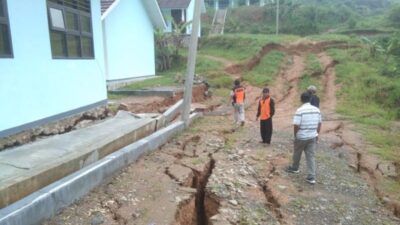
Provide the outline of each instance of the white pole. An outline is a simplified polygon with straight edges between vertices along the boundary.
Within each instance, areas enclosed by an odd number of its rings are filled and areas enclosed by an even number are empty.
[[[201,8],[203,0],[195,0],[195,4],[193,21],[193,25],[190,38],[189,49],[187,68],[184,93],[183,106],[182,119],[185,124],[185,128],[189,126],[189,119],[191,107],[192,95],[193,81],[195,70],[196,57],[197,51],[198,39],[200,24],[200,18]]]
[[[276,8],[277,6],[276,17],[276,35],[280,34],[279,33],[279,0],[277,0],[277,4]]]

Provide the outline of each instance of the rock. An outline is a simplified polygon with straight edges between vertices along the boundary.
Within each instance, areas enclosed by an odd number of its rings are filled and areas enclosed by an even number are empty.
[[[177,196],[175,198],[175,202],[178,203],[180,203],[182,201],[181,197]]]
[[[198,191],[196,189],[187,187],[179,187],[179,190],[190,193],[195,193]]]
[[[239,174],[243,176],[247,176],[249,174],[245,169],[241,168],[239,172]]]
[[[127,105],[123,103],[121,103],[120,105],[119,103],[118,110],[129,111],[129,109],[128,105]]]
[[[140,213],[139,213],[135,211],[132,213],[132,217],[135,219],[139,218],[140,217]]]
[[[383,197],[382,200],[384,204],[387,204],[391,202],[391,200],[387,197]]]
[[[280,190],[284,190],[288,188],[287,187],[283,185],[278,185],[278,187]]]
[[[220,221],[222,219],[220,214],[217,214],[213,216],[209,219],[213,222],[218,221]]]
[[[88,126],[92,121],[93,120],[83,120],[81,121],[77,124],[75,125],[74,129],[80,129]]]
[[[236,200],[232,199],[233,200],[229,200],[229,203],[235,206],[239,205],[238,204],[238,202]]]
[[[91,220],[91,225],[96,225],[103,224],[104,222],[104,217],[102,213],[98,211],[96,211],[92,213]]]
[[[243,154],[244,156],[244,151],[243,150],[239,150],[238,153],[238,154],[242,156]]]
[[[385,176],[394,178],[398,176],[399,174],[397,172],[396,165],[394,163],[390,162],[379,162],[376,166],[376,170],[378,170]]]

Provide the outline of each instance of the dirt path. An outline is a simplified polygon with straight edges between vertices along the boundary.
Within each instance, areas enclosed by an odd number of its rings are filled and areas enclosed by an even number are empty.
[[[201,55],[202,57],[215,61],[222,63],[224,67],[224,70],[228,73],[235,79],[239,79],[241,76],[241,68],[238,67],[236,62],[223,58],[210,55]]]
[[[300,56],[296,55],[291,55],[291,64],[286,67],[279,75],[277,80],[272,88],[272,95],[276,100],[276,115],[274,119],[276,128],[288,130],[292,125],[292,120],[291,118],[295,110],[295,106],[298,105],[299,99],[298,80],[303,74],[304,68],[305,70],[304,58]]]
[[[227,110],[231,110],[229,106],[221,106],[219,110],[225,110],[227,115],[207,116],[194,123],[190,129],[173,139],[159,150],[141,158],[136,162],[52,219],[43,224],[47,225],[77,224],[144,224],[218,225],[245,224],[297,224],[301,225],[340,224],[400,224],[399,220],[383,206],[374,189],[349,165],[362,140],[345,121],[335,114],[336,100],[335,74],[334,67],[328,68],[332,61],[322,50],[318,56],[323,66],[327,68],[321,78],[324,88],[321,110],[326,117],[324,124],[324,133],[321,138],[316,156],[317,164],[317,185],[309,185],[305,182],[306,170],[304,161],[301,162],[300,173],[295,175],[286,173],[285,168],[290,162],[293,137],[291,126],[292,116],[299,103],[298,79],[303,75],[305,57],[297,52],[315,51],[315,45],[308,46],[300,42],[290,46],[287,52],[292,62],[281,71],[271,91],[272,96],[277,100],[277,111],[274,120],[274,133],[271,145],[264,145],[260,143],[258,123],[254,121],[256,105],[261,89],[244,83],[247,89],[247,113],[248,123],[242,128],[232,131],[232,119]],[[234,78],[240,77],[244,66],[225,61],[227,70],[235,68]]]

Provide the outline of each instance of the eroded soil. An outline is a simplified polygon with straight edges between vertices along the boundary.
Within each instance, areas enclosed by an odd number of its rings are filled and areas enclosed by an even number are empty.
[[[195,122],[188,130],[174,138],[157,151],[142,157],[76,203],[65,209],[58,215],[43,224],[47,225],[70,224],[166,224],[197,225],[212,224],[216,225],[231,224],[353,224],[399,224],[400,220],[395,217],[397,210],[396,202],[391,200],[375,184],[388,173],[390,162],[383,162],[366,153],[366,141],[354,130],[354,126],[335,113],[336,99],[335,73],[333,60],[324,52],[324,48],[341,43],[324,42],[316,43],[298,42],[287,46],[267,45],[245,65],[235,65],[225,60],[226,71],[232,73],[236,79],[244,72],[250,70],[272,49],[279,49],[286,52],[292,63],[284,66],[271,89],[272,97],[276,99],[277,108],[274,120],[274,132],[271,145],[265,145],[260,143],[258,122],[254,121],[256,104],[262,89],[245,84],[247,89],[246,126],[237,128],[233,125],[229,106],[222,106],[215,110],[223,113],[205,117]],[[317,184],[308,185],[305,180],[306,174],[305,161],[302,160],[299,174],[289,174],[284,170],[290,162],[293,145],[293,138],[291,122],[293,114],[299,105],[299,79],[304,71],[305,52],[317,53],[321,63],[325,69],[323,74],[318,75],[323,88],[321,95],[321,109],[324,118],[323,129],[316,156],[317,168]]]

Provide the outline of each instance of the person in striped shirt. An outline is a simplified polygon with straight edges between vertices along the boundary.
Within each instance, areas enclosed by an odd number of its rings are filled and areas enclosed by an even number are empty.
[[[316,169],[315,162],[315,152],[318,140],[318,135],[320,131],[322,122],[320,110],[316,107],[310,104],[311,96],[309,92],[304,92],[301,96],[302,106],[298,108],[295,114],[293,119],[294,131],[294,135],[295,139],[294,144],[293,160],[292,165],[288,167],[287,171],[293,173],[299,173],[299,168],[301,156],[303,151],[305,152],[307,165],[308,174],[306,180],[309,184],[315,184]]]

